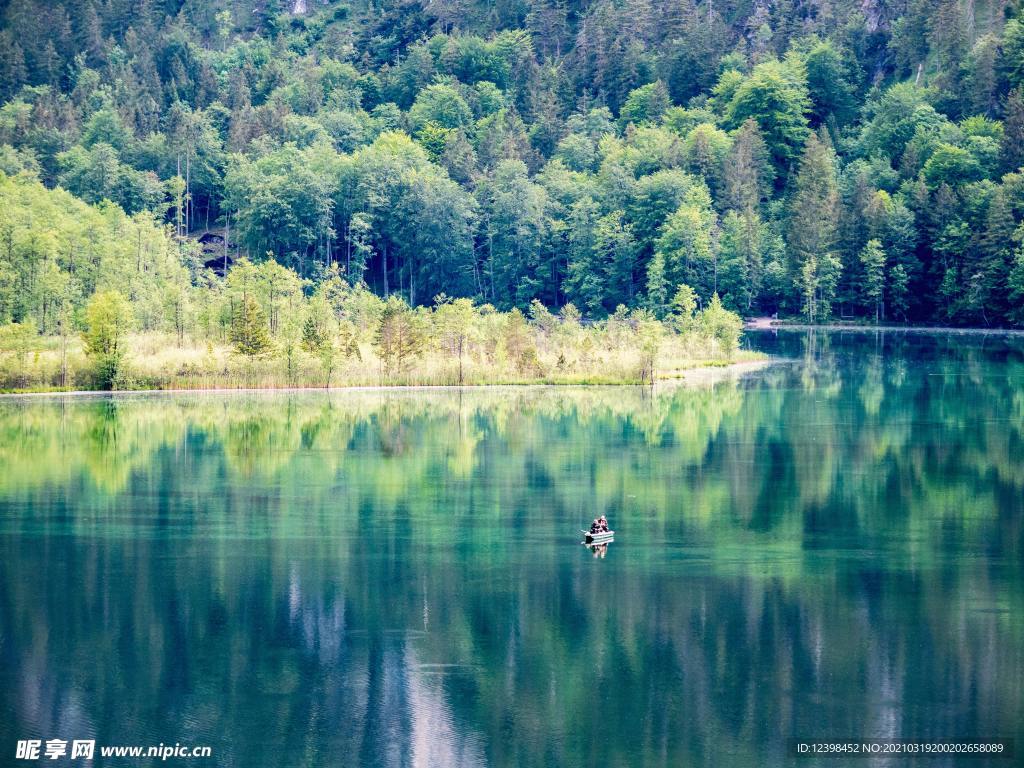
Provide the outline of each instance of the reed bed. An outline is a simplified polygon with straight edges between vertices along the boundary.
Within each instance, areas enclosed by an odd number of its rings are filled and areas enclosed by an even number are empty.
[[[359,341],[357,352],[334,361],[329,377],[321,359],[300,349],[293,351],[291,368],[281,349],[251,359],[238,354],[228,343],[178,337],[161,333],[139,333],[128,336],[128,352],[116,388],[122,390],[165,390],[258,389],[390,386],[456,386],[460,384],[460,360],[438,344],[426,348],[401,369],[388,371],[371,341]],[[626,344],[582,344],[576,339],[540,338],[535,361],[525,368],[516,364],[499,346],[476,345],[463,355],[461,383],[466,386],[499,385],[614,385],[643,383],[644,353]],[[93,367],[78,338],[41,337],[36,349],[26,353],[0,352],[0,391],[12,392],[94,390]],[[654,379],[671,379],[695,368],[745,362],[761,358],[759,354],[742,350],[725,357],[710,339],[673,335],[662,343],[656,358]]]

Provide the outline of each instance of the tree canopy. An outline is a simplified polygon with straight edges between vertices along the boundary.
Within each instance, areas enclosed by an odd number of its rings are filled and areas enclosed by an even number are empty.
[[[525,311],[535,300],[554,310],[571,302],[590,318],[604,318],[620,304],[665,315],[680,282],[691,287],[701,308],[717,293],[724,307],[742,312],[987,325],[1019,324],[1024,160],[1024,20],[1015,6],[1003,13],[957,0],[882,9],[844,0],[813,12],[793,6],[597,1],[576,8],[537,0],[516,4],[456,3],[357,5],[327,0],[299,4],[165,0],[136,3],[14,0],[0,9],[0,321],[33,322],[41,333],[53,331],[58,294],[79,309],[94,292],[115,284],[133,305],[136,327],[157,326],[165,304],[183,316],[184,296],[195,290],[218,290],[226,269],[244,255],[255,265],[270,260],[295,272],[309,295],[335,267],[341,280],[416,307],[441,294]],[[201,242],[212,234],[225,242],[220,268]]]

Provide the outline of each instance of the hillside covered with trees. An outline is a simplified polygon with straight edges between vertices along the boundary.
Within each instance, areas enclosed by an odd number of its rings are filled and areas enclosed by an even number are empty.
[[[700,309],[717,293],[725,307],[741,314],[993,326],[1024,325],[1024,22],[1018,5],[997,0],[763,0],[430,1],[224,0],[7,0],[0,5],[0,169],[7,176],[0,207],[0,323],[32,324],[41,333],[56,333],[61,313],[81,327],[88,298],[104,290],[122,294],[145,329],[181,335],[215,323],[202,312],[240,269],[281,268],[307,299],[331,279],[416,306],[433,304],[436,296],[465,297],[501,311],[572,307],[587,321],[639,309],[665,319],[684,284]],[[53,227],[52,200],[37,183],[81,199],[82,212]],[[204,253],[196,237],[214,232],[223,240],[223,255]],[[255,320],[277,334],[266,307]],[[229,335],[233,303],[219,323]]]

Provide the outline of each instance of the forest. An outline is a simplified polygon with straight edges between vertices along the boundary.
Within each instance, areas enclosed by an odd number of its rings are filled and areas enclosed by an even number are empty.
[[[132,331],[162,332],[170,339],[234,342],[245,325],[281,343],[273,302],[276,280],[293,287],[302,301],[288,310],[300,327],[313,323],[310,305],[336,285],[414,310],[463,299],[500,314],[518,310],[534,326],[538,311],[594,324],[628,316],[629,324],[670,319],[682,300],[690,317],[712,305],[743,316],[995,327],[1024,326],[1024,22],[1018,3],[992,0],[682,1],[457,0],[349,2],[318,0],[88,0],[77,2],[6,1],[0,10],[0,321],[42,336],[89,331],[89,301],[124,303],[112,316]],[[256,270],[263,302],[230,301],[216,321],[209,318],[213,301]]]

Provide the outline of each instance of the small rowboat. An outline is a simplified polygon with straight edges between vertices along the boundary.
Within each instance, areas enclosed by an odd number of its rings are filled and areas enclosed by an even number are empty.
[[[596,533],[581,530],[585,537],[585,543],[589,544],[598,543],[605,543],[611,541],[614,536],[614,531],[610,530]]]

